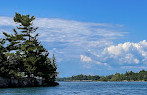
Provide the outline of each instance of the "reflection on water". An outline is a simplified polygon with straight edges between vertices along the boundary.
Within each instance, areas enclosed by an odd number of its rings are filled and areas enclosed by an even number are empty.
[[[146,95],[147,91],[147,82],[60,82],[60,85],[55,87],[39,87],[21,88],[4,88],[0,89],[0,95],[127,95]]]

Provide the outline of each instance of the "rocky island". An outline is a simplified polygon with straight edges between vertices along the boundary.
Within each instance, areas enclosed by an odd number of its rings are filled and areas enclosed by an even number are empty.
[[[38,40],[37,37],[38,37],[38,33],[35,33],[38,28],[33,26],[33,22],[35,19],[34,15],[30,17],[29,15],[22,15],[18,13],[16,13],[14,18],[14,22],[17,24],[17,28],[12,30],[15,32],[13,34],[9,34],[5,32],[3,32],[3,33],[5,37],[0,39],[0,88],[7,87],[26,87],[45,86],[53,86],[60,85],[55,81],[58,73],[57,72],[56,60],[54,54],[53,54],[52,58],[49,58],[49,53]]]

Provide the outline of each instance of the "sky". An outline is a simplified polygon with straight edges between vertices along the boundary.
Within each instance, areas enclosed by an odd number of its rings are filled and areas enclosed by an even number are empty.
[[[137,72],[143,69],[147,70],[147,37],[146,39],[147,31],[147,5],[146,7],[147,1],[145,0],[1,0],[0,7],[0,37],[4,37],[1,32],[13,33],[12,29],[18,25],[13,22],[13,18],[16,12],[26,15],[27,14],[37,17],[34,22],[34,26],[40,28],[36,31],[39,33],[39,39],[44,46],[50,53],[50,58],[54,52],[56,58],[58,67],[59,77],[67,77],[80,74],[93,75],[104,75],[115,74],[116,72],[123,73],[131,70]]]

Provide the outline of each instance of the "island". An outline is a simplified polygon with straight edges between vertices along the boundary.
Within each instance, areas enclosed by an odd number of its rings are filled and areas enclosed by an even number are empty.
[[[128,82],[139,81],[137,82],[147,81],[147,71],[143,70],[140,71],[136,73],[132,71],[128,71],[124,74],[116,73],[113,75],[114,74],[105,76],[93,75],[84,75],[82,74],[70,77],[57,78],[58,81],[81,81],[85,82],[84,81],[86,82],[90,81],[88,82],[93,81],[99,81],[99,82],[103,81],[107,82],[108,81],[112,81],[112,82],[114,81],[118,81],[122,82],[120,81]]]
[[[15,15],[13,19],[17,26],[13,30],[13,34],[7,34],[12,32],[3,32],[4,36],[4,38],[1,38],[0,41],[0,88],[6,87],[4,88],[11,87],[27,87],[46,86],[56,86],[60,84],[56,82],[56,78],[58,74],[57,69],[56,60],[54,54],[53,54],[52,58],[49,58],[49,54],[48,50],[46,50],[42,44],[38,40],[38,38],[39,34],[35,31],[39,28],[33,26],[33,22],[35,19],[35,17],[33,16],[27,15],[23,15],[19,13],[15,13]]]

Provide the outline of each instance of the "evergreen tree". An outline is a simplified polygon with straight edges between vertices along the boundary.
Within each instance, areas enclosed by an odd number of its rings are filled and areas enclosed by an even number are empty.
[[[53,73],[52,71],[52,78],[54,82],[57,76],[57,72],[56,69],[57,71],[56,59],[54,54],[53,53],[52,61],[53,71],[52,69]]]
[[[6,48],[4,47],[5,41],[5,39],[0,39],[0,63],[4,62],[5,60],[6,62],[6,57],[4,53],[6,52]]]
[[[6,39],[8,42],[9,43],[6,48],[8,53],[7,52],[8,58],[8,62],[10,66],[8,67],[12,68],[11,70],[11,74],[16,75],[20,72],[25,72],[28,77],[32,74],[36,76],[44,77],[42,78],[47,82],[54,80],[56,80],[55,79],[57,75],[56,71],[57,67],[56,66],[54,54],[53,56],[52,62],[50,58],[48,58],[49,53],[38,40],[38,38],[37,40],[38,34],[34,34],[38,28],[33,26],[33,22],[35,19],[34,15],[30,17],[29,15],[22,15],[18,13],[16,13],[14,19],[14,23],[15,21],[18,25],[17,29],[13,29],[14,33],[15,34],[11,34],[11,35],[4,32],[3,34],[5,35]],[[13,53],[10,52],[13,51]]]
[[[6,48],[4,47],[5,41],[5,39],[0,39],[0,76],[8,76],[9,71],[7,62],[7,58],[5,54],[6,52]]]
[[[56,59],[54,53],[52,59],[52,64],[55,71],[57,70]]]

